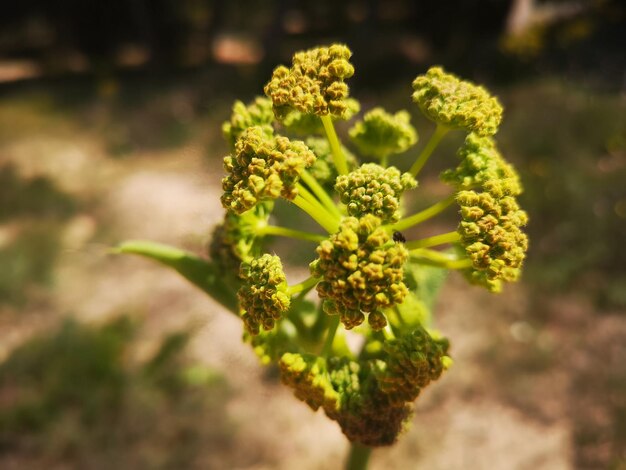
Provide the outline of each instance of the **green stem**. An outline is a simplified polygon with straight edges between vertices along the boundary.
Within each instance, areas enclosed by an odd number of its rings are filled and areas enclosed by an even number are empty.
[[[340,315],[333,315],[330,320],[325,341],[320,355],[325,358],[328,357],[332,349],[333,342],[337,331],[340,320]]]
[[[350,451],[348,457],[345,468],[347,470],[366,470],[368,466],[369,459],[372,451],[372,448],[364,446],[358,443],[353,442],[350,447]]]
[[[316,242],[320,242],[328,238],[325,236],[283,227],[279,226],[266,225],[266,226],[259,228],[257,232],[258,235],[271,235],[287,237],[302,240]]]
[[[405,324],[406,326],[406,322],[398,306],[399,305],[395,305],[393,309],[388,309],[388,311],[392,311],[397,319],[399,324],[404,326]]]
[[[310,192],[307,188],[302,185],[298,183],[297,186],[298,193],[306,200],[311,204],[317,207],[328,214],[329,216],[339,218],[335,214],[330,212],[316,197],[313,193]]]
[[[390,324],[388,323],[383,329],[382,331],[385,338],[385,340],[391,340],[395,339],[395,335],[392,329]]]
[[[337,206],[332,199],[324,189],[317,181],[308,171],[304,170],[301,174],[301,177],[304,182],[312,191],[326,208],[327,209],[338,217],[340,218],[342,215]]]
[[[426,248],[440,245],[449,243],[453,243],[460,240],[460,236],[457,231],[450,232],[417,240],[410,241],[405,244],[405,247],[410,250],[418,248]]]
[[[465,269],[472,266],[472,261],[468,258],[451,258],[437,251],[423,248],[418,248],[412,250],[409,252],[412,258],[421,263],[448,269]]]
[[[411,168],[410,167],[409,173],[415,177],[416,177],[444,136],[449,132],[449,128],[441,125],[437,125],[437,127],[424,148]]]
[[[393,229],[401,231],[423,222],[439,214],[451,205],[455,200],[455,196],[454,194],[428,208],[401,220],[392,226]]]
[[[312,276],[297,284],[288,287],[286,293],[291,296],[300,292],[311,288],[317,284],[320,280],[320,278],[314,277]]]
[[[320,116],[325,132],[331,148],[334,163],[337,170],[340,175],[349,173],[346,159],[344,155],[330,115],[323,115],[325,116]]]
[[[382,168],[387,168],[388,166],[389,154],[384,154],[380,159],[380,166],[384,167]]]
[[[313,205],[299,194],[291,201],[311,217],[329,233],[333,233],[337,231],[339,225],[337,220],[330,216],[326,210],[322,210],[320,206]]]

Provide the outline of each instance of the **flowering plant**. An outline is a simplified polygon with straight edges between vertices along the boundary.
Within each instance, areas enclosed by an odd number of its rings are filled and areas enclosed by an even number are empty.
[[[431,311],[436,294],[448,270],[459,270],[469,282],[499,293],[504,283],[518,280],[528,243],[522,229],[528,218],[515,201],[522,189],[515,170],[501,155],[493,138],[501,121],[502,107],[485,89],[434,67],[414,80],[412,99],[424,115],[435,124],[434,132],[406,173],[391,164],[394,156],[413,148],[419,139],[406,110],[390,113],[378,107],[359,117],[360,104],[350,96],[345,80],[354,74],[349,48],[336,44],[295,53],[291,67],[278,66],[264,89],[265,95],[247,104],[237,101],[222,131],[231,151],[224,159],[221,202],[226,211],[223,222],[214,230],[207,259],[159,244],[133,241],[120,245],[119,252],[145,255],[173,268],[243,319],[244,337],[265,364],[278,364],[283,383],[292,389],[296,397],[337,422],[354,447],[348,464],[353,468],[365,467],[369,448],[393,444],[411,416],[414,399],[452,364],[449,341],[433,328]],[[418,188],[418,175],[442,139],[456,129],[467,135],[457,154],[457,165],[441,173],[442,181],[451,186],[450,196],[413,214],[405,214],[403,195]],[[280,257],[265,250],[269,237],[292,237],[310,245],[309,277],[296,283],[286,277]],[[405,239],[406,230],[425,222],[456,203],[461,218],[455,230],[426,238]],[[315,232],[277,224],[271,213],[282,200],[297,206],[320,227]],[[355,120],[348,133],[353,152],[342,145],[335,130],[335,122]]]

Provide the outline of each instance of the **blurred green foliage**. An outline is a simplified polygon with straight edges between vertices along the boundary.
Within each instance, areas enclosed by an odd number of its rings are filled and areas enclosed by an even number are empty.
[[[64,463],[72,468],[110,468],[114,465],[123,468],[187,468],[207,445],[228,450],[232,431],[224,406],[230,389],[220,376],[201,366],[190,366],[184,352],[190,336],[188,331],[175,332],[165,336],[153,354],[145,360],[133,359],[133,342],[139,326],[125,315],[100,326],[89,326],[70,319],[64,321],[55,331],[32,338],[14,350],[0,366],[0,463],[3,454],[38,459],[39,465]]]
[[[44,285],[50,282],[52,278],[52,274],[60,249],[60,224],[53,222],[38,222],[21,227],[18,234],[8,243],[0,247],[0,305],[4,303],[20,305],[26,302],[34,286]]]
[[[65,218],[75,212],[77,208],[77,203],[71,196],[58,189],[52,180],[41,176],[30,178],[23,178],[19,176],[13,165],[8,164],[0,167],[0,222],[6,221],[12,218],[29,217]]]
[[[14,224],[4,230],[4,243],[0,243],[0,303],[22,304],[26,299],[33,286],[45,284],[51,280],[51,274],[60,249],[60,238],[63,222],[76,213],[79,207],[78,203],[73,197],[58,189],[51,179],[41,176],[22,178],[12,164],[6,164],[0,168],[0,223],[20,221],[19,226]]]

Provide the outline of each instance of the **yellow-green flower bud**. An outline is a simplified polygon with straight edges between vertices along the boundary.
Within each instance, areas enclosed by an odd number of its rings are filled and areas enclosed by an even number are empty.
[[[329,362],[329,371],[331,383],[339,396],[336,407],[325,407],[326,414],[340,424],[342,431],[351,442],[358,442],[369,447],[384,446],[393,444],[404,427],[411,413],[411,404],[393,402],[379,389],[368,360],[357,362],[345,358],[332,358]]]
[[[350,129],[349,134],[353,142],[363,155],[370,156],[381,159],[393,154],[401,153],[407,150],[417,142],[417,132],[410,123],[410,114],[406,111],[400,111],[393,115],[388,113],[382,108],[375,108],[368,113]]]
[[[500,198],[504,196],[518,196],[522,191],[521,184],[517,172],[501,155],[497,148],[494,140],[490,137],[481,137],[474,133],[470,133],[456,155],[462,160],[456,169],[443,171],[440,178],[445,182],[453,185],[460,189],[469,189],[480,188],[490,193],[496,198]]]
[[[384,168],[374,163],[364,164],[356,170],[346,175],[339,176],[336,181],[335,190],[339,194],[340,200],[346,207],[350,216],[360,217],[366,214],[371,214],[381,219],[383,223],[390,223],[397,222],[400,218],[400,198],[403,192],[417,186],[416,180],[408,173],[402,173],[395,167]]]
[[[430,382],[438,379],[445,368],[443,361],[449,347],[447,339],[433,339],[423,327],[419,327],[411,333],[392,340],[386,341],[383,346],[385,356],[383,360],[378,362],[378,368],[376,374],[380,389],[394,402],[413,402],[418,396],[422,388],[426,387]]]
[[[339,314],[345,328],[350,329],[362,323],[365,315],[376,312],[372,327],[378,329],[384,327],[380,311],[402,302],[408,291],[403,281],[404,272],[403,268],[409,254],[404,246],[393,242],[388,232],[381,227],[381,220],[369,213],[361,218],[349,217],[343,220],[338,231],[320,244],[317,249],[318,259],[311,263],[311,271],[314,277],[323,277],[317,286],[318,295],[324,300],[324,310],[329,314]]]
[[[271,79],[264,89],[266,95],[271,98],[275,115],[279,119],[283,119],[293,109],[306,114],[343,116],[347,109],[348,87],[343,81],[353,75],[354,69],[348,60],[352,53],[345,45],[335,44],[329,47],[321,47],[299,52],[294,55],[291,68],[281,66],[275,69]]]
[[[471,269],[466,271],[466,275],[471,282],[485,286],[492,292],[501,291],[501,281],[512,282],[518,280],[528,246],[527,236],[519,228],[527,224],[528,218],[525,212],[521,210],[513,197],[507,196],[497,199],[487,192],[479,193],[472,191],[460,191],[457,196],[457,202],[461,208],[460,212],[462,220],[459,225],[458,232],[461,237],[461,243],[473,265]]]
[[[261,327],[265,330],[271,330],[279,319],[290,309],[290,297],[287,293],[288,287],[280,258],[274,255],[265,254],[259,258],[254,259],[249,262],[242,263],[240,273],[243,284],[238,293],[239,304],[243,312],[242,318],[246,329],[250,334],[255,335],[259,333]]]
[[[427,117],[436,123],[448,128],[462,128],[482,136],[492,135],[496,133],[501,120],[502,112],[502,107],[496,98],[491,96],[485,89],[470,82],[461,80],[457,77],[444,71],[441,67],[431,67],[425,75],[418,76],[413,82],[413,100]]]
[[[222,130],[224,137],[233,149],[236,141],[245,130],[250,127],[258,126],[269,136],[273,135],[273,129],[272,124],[274,117],[271,100],[264,97],[256,97],[255,100],[247,105],[240,101],[236,101],[233,106],[230,120],[223,123]]]
[[[297,398],[306,403],[315,411],[320,407],[331,408],[335,408],[338,397],[338,393],[333,389],[326,367],[326,362],[324,358],[308,354],[286,353],[281,356],[279,363],[282,382],[294,390],[294,394]]]
[[[240,214],[250,209],[260,202],[280,198],[293,199],[297,194],[297,185],[301,171],[314,163],[316,158],[312,151],[302,141],[292,141],[285,137],[279,136],[268,136],[261,127],[255,126],[245,130],[236,142],[234,154],[224,158],[224,167],[228,175],[222,179],[222,186],[224,193],[221,198],[222,205],[228,210]]]

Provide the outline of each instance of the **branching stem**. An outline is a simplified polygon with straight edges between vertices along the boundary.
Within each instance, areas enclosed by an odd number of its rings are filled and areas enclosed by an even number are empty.
[[[405,247],[410,250],[418,248],[427,248],[444,244],[453,243],[460,240],[460,236],[457,231],[450,232],[417,240],[410,241],[405,244]]]
[[[279,226],[266,225],[266,226],[259,228],[257,234],[260,235],[272,235],[285,237],[308,241],[316,242],[320,242],[326,239],[325,235],[320,235]]]
[[[389,163],[388,164],[389,158],[389,154],[384,154],[380,159],[380,166],[384,167],[382,168],[387,168]]]
[[[297,284],[292,285],[287,288],[287,295],[293,295],[305,290],[309,289],[319,282],[320,278],[311,276],[305,280]]]
[[[329,233],[334,233],[338,228],[338,220],[333,217],[330,217],[327,211],[320,206],[315,205],[303,198],[301,194],[299,194],[291,201],[297,206],[310,216],[322,227]]]
[[[326,338],[320,355],[325,358],[328,357],[332,350],[332,346],[338,327],[340,320],[340,315],[335,315],[331,317],[329,326],[327,332]]]
[[[308,171],[304,170],[301,174],[301,177],[304,182],[312,191],[317,197],[324,206],[327,209],[338,217],[341,217],[341,214],[337,206],[332,199],[324,189],[317,181]]]
[[[344,155],[330,115],[323,115],[325,116],[320,116],[326,135],[330,145],[334,163],[339,174],[341,175],[349,173],[346,159]]]
[[[449,128],[438,124],[426,145],[409,171],[412,176],[417,177],[417,176],[431,155],[445,135],[449,132]]]
[[[401,231],[423,222],[439,214],[451,205],[455,200],[455,196],[454,194],[428,208],[401,220],[392,226],[393,229]]]
[[[453,270],[470,268],[472,265],[472,261],[468,258],[452,258],[444,254],[437,251],[424,248],[418,248],[412,250],[409,252],[412,258],[421,263]]]
[[[389,323],[383,328],[382,332],[386,340],[391,340],[395,339],[395,335]]]

